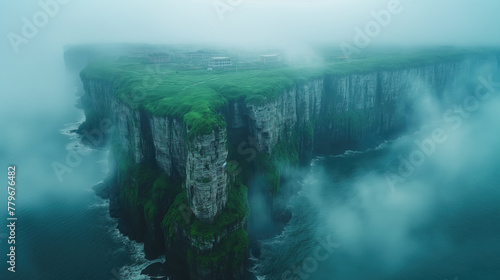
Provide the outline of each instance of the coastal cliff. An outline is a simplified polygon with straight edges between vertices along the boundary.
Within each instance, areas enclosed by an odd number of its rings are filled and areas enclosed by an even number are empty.
[[[82,98],[87,118],[84,128],[93,127],[106,117],[114,121],[115,131],[110,141],[112,148],[111,159],[115,170],[109,180],[110,203],[114,216],[120,218],[120,229],[131,238],[145,243],[146,256],[152,258],[164,254],[171,269],[189,279],[240,279],[244,273],[244,265],[248,255],[248,235],[249,209],[246,185],[249,177],[259,174],[264,176],[270,197],[280,192],[280,182],[289,167],[306,161],[315,153],[337,153],[343,150],[372,146],[414,124],[421,98],[428,93],[445,104],[454,101],[456,89],[464,86],[464,82],[473,80],[483,68],[497,69],[498,63],[495,56],[463,58],[384,68],[369,68],[351,71],[321,70],[305,76],[291,78],[271,94],[254,97],[247,95],[230,96],[213,81],[210,90],[223,101],[220,106],[209,105],[194,122],[192,116],[198,114],[192,110],[182,114],[158,113],[160,106],[171,106],[156,100],[151,102],[128,94],[121,76],[95,74],[91,66],[80,73],[86,94]],[[251,144],[256,157],[246,158],[241,143],[252,138]],[[230,89],[231,93],[239,90],[237,86]]]

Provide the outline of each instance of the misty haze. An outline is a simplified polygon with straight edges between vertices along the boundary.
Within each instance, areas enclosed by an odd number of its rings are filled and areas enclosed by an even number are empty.
[[[4,186],[0,196],[0,214],[4,224],[0,233],[1,279],[84,279],[123,280],[128,279],[375,280],[500,280],[500,61],[500,2],[491,0],[475,2],[460,0],[254,0],[120,1],[30,0],[0,3],[1,60],[0,87],[0,156]]]

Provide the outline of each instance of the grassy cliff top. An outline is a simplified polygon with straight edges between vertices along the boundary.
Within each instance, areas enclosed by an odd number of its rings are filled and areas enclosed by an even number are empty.
[[[252,70],[234,70],[208,71],[204,69],[196,69],[192,70],[178,69],[168,64],[146,64],[130,61],[111,61],[94,63],[81,72],[82,79],[92,79],[113,82],[115,92],[118,98],[134,108],[142,107],[156,115],[166,115],[184,120],[193,135],[210,133],[215,126],[225,126],[223,118],[218,112],[227,106],[228,101],[245,98],[247,102],[257,104],[262,103],[279,95],[284,89],[291,88],[301,80],[322,76],[323,72],[320,67],[283,67]]]
[[[183,120],[188,127],[191,135],[199,135],[208,134],[217,126],[221,127],[225,126],[225,119],[218,113],[225,108],[229,101],[244,98],[248,104],[261,104],[273,99],[285,90],[293,87],[309,79],[326,75],[339,75],[339,76],[377,71],[388,71],[436,63],[460,60],[470,55],[485,54],[478,50],[436,50],[434,51],[416,51],[401,53],[365,53],[360,57],[347,61],[317,64],[305,66],[292,66],[260,67],[249,69],[232,67],[228,70],[209,71],[205,68],[197,68],[173,63],[157,64],[143,64],[140,59],[117,59],[101,60],[90,65],[81,72],[82,79],[87,80],[91,79],[113,83],[114,91],[118,98],[133,108],[143,108],[155,115],[162,115],[174,117]]]

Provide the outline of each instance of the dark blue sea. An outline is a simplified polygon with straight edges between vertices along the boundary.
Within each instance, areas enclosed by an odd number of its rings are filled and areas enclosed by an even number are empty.
[[[11,71],[17,75],[22,71],[26,71],[26,84],[18,85],[9,93],[12,97],[2,102],[0,126],[2,130],[0,141],[0,153],[1,163],[0,174],[4,179],[4,189],[0,191],[0,217],[3,225],[0,231],[0,279],[18,279],[43,280],[66,279],[149,279],[140,275],[140,271],[153,261],[145,261],[142,251],[142,244],[130,241],[119,233],[116,220],[109,217],[107,201],[95,196],[92,186],[104,179],[108,171],[108,151],[92,149],[82,144],[81,137],[73,132],[85,118],[77,103],[82,90],[77,74],[66,73],[62,61],[51,62],[56,65],[44,72],[35,67],[31,70],[27,67]],[[9,245],[7,239],[9,232],[7,226],[7,167],[10,163],[16,166],[16,234],[16,273],[8,272],[7,256]],[[65,166],[64,173],[59,177],[52,166],[55,162]],[[4,77],[8,79],[9,75],[5,73]],[[20,68],[27,65],[19,64]]]

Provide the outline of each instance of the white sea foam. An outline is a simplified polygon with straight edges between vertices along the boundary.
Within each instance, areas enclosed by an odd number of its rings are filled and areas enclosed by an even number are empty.
[[[133,241],[124,236],[116,229],[115,233],[117,232],[121,237],[118,238],[125,244],[127,249],[131,255],[133,263],[125,266],[120,269],[119,273],[122,279],[143,280],[148,280],[155,277],[150,277],[145,275],[141,275],[141,271],[151,264],[158,262],[164,262],[166,258],[162,257],[152,260],[146,260],[143,248],[143,244]]]
[[[144,280],[155,279],[152,277],[141,275],[141,271],[151,264],[158,262],[164,262],[166,258],[162,257],[152,260],[146,260],[143,248],[143,244],[132,240],[125,236],[117,229],[118,223],[116,219],[110,217],[108,209],[109,207],[109,200],[99,199],[96,203],[88,207],[91,208],[103,208],[104,213],[103,214],[108,223],[108,232],[113,240],[120,244],[124,245],[117,249],[115,253],[122,253],[124,250],[131,259],[131,263],[128,264],[119,269],[118,273],[121,278],[116,280],[132,279],[133,280]]]
[[[81,140],[81,135],[75,132],[78,128],[85,120],[85,116],[82,110],[78,115],[77,121],[66,124],[64,128],[60,129],[60,133],[66,136],[71,140],[67,143],[65,147],[67,151],[74,151],[81,155],[88,156],[93,150],[93,149],[83,144]]]
[[[398,137],[396,140],[386,140],[382,142],[382,143],[375,147],[357,151],[358,150],[346,150],[343,154],[328,156],[331,158],[342,158],[349,157],[369,152],[382,150],[386,148],[393,141],[397,141]],[[325,157],[319,157],[316,159],[322,159]],[[315,166],[316,164],[312,165],[310,166]]]
[[[103,200],[103,199],[89,206],[89,208],[105,208],[108,213],[107,209],[109,208],[109,201],[107,200]],[[92,191],[94,190],[89,190]],[[109,212],[108,215],[109,217]],[[112,219],[111,217],[110,219]]]

